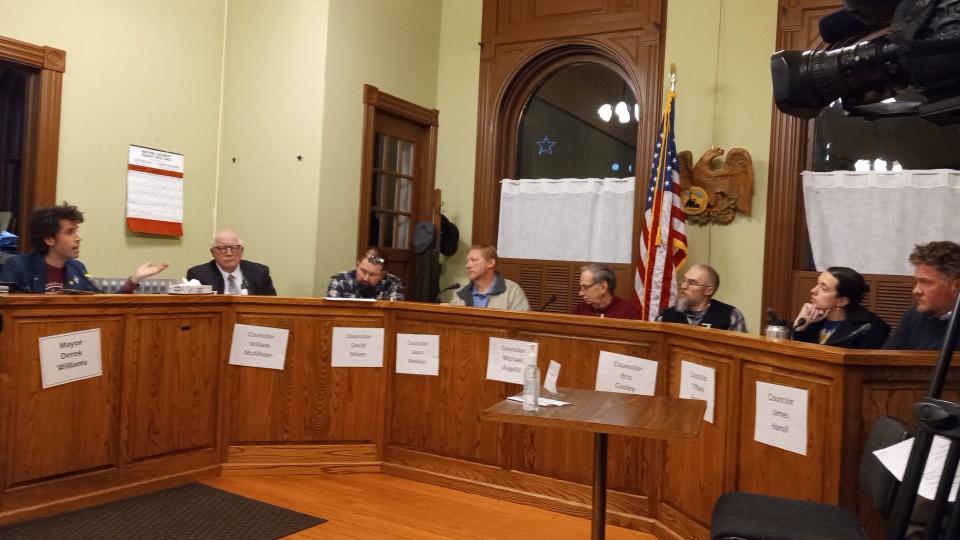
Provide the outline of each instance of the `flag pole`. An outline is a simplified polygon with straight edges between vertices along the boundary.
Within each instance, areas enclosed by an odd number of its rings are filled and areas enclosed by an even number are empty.
[[[670,93],[674,93],[676,89],[676,79],[677,81],[676,67],[675,63],[671,63],[670,68],[670,74],[669,78],[670,82]]]

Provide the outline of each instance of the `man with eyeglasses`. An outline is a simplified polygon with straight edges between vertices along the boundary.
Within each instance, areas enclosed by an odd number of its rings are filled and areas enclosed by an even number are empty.
[[[378,248],[370,248],[358,259],[354,270],[339,273],[331,277],[326,296],[330,298],[357,298],[396,301],[404,301],[404,291],[402,281],[396,276],[385,271],[386,260]]]
[[[252,261],[242,260],[244,249],[243,242],[235,231],[228,229],[221,229],[214,235],[212,245],[210,249],[213,259],[207,263],[195,266],[189,269],[186,275],[187,279],[195,279],[206,285],[211,285],[219,294],[236,295],[277,295],[267,266]]]
[[[666,309],[657,319],[659,321],[695,325],[724,330],[747,332],[745,321],[740,310],[731,305],[712,299],[720,284],[720,278],[715,269],[708,265],[694,265],[688,269],[681,280],[677,304]]]
[[[608,266],[603,264],[594,263],[581,268],[579,295],[583,301],[575,306],[572,313],[579,315],[596,316],[604,318],[640,319],[640,314],[637,308],[632,302],[624,300],[614,295],[616,280],[615,274]]]

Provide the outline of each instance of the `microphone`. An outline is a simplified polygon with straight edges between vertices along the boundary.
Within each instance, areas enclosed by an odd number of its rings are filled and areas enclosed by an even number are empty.
[[[765,310],[768,316],[768,325],[773,326],[787,326],[786,320],[780,317],[772,308],[773,307],[769,307]]]
[[[872,328],[872,323],[866,323],[855,330],[845,337],[840,339],[833,343],[824,343],[831,346],[839,346],[851,342],[860,337],[868,333]]]
[[[549,306],[554,302],[555,302],[558,298],[556,294],[552,294],[547,300],[540,308],[541,309],[537,310],[543,312]]]
[[[796,329],[802,327],[807,324],[807,320],[806,319],[801,317],[796,322],[791,328],[791,331],[796,331]]]
[[[439,303],[441,299],[441,296],[444,292],[460,288],[460,283],[454,283],[439,291],[435,299],[435,303]]]

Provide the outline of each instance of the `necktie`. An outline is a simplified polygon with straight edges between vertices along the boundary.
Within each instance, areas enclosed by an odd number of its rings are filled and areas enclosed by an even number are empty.
[[[228,278],[227,294],[232,295],[237,295],[241,293],[238,287],[235,275],[231,274]]]

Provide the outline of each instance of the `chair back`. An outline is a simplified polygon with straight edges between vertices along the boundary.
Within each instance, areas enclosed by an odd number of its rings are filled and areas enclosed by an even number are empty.
[[[874,422],[865,444],[859,469],[859,485],[861,489],[871,500],[875,508],[885,517],[889,516],[900,482],[887,470],[873,453],[874,451],[891,446],[912,436],[908,425],[901,420],[888,416],[881,416]]]

